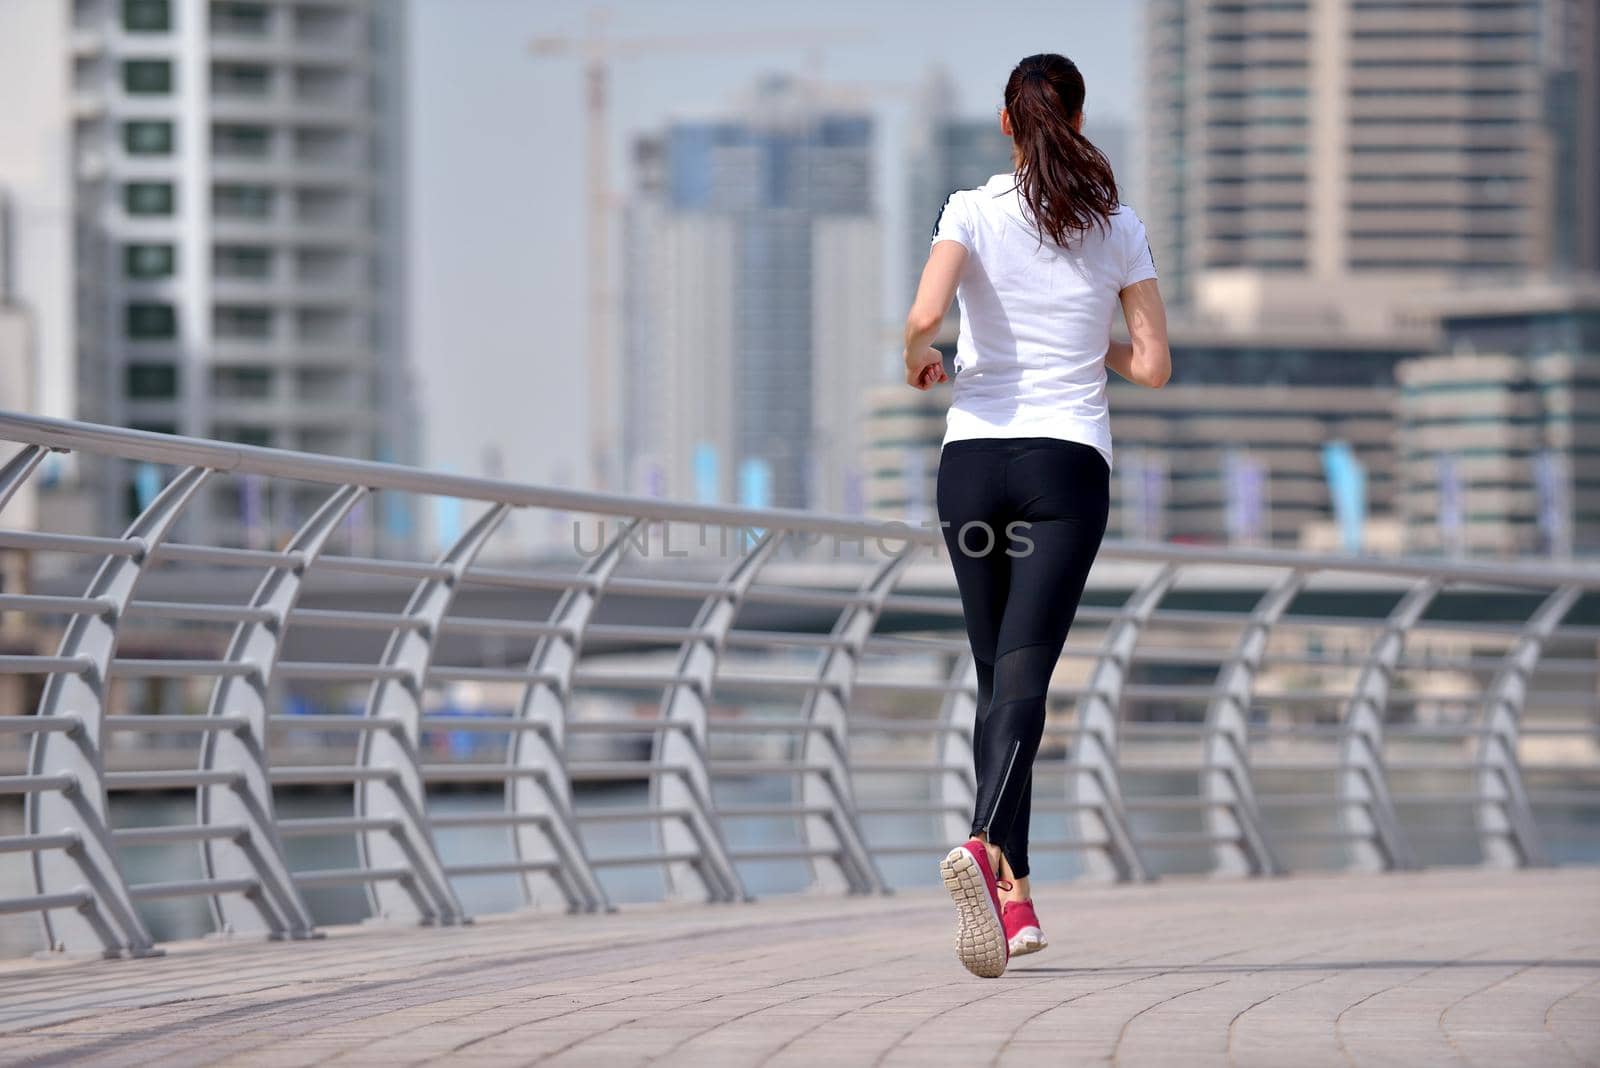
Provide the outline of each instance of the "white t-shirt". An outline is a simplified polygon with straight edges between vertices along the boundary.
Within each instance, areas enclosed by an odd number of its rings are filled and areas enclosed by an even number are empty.
[[[1101,452],[1110,468],[1112,455],[1104,360],[1121,289],[1157,275],[1143,224],[1131,208],[1121,204],[1104,229],[1094,227],[1060,247],[1029,222],[1013,173],[994,175],[983,187],[951,193],[934,227],[933,242],[954,239],[970,251],[959,280],[960,330],[954,364],[956,372],[944,441],[984,437],[1057,437],[1089,444]]]

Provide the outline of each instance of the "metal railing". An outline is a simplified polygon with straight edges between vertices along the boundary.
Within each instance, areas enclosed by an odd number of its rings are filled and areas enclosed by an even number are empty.
[[[20,833],[0,835],[0,868],[27,862],[32,892],[0,897],[0,913],[38,913],[50,950],[121,955],[157,953],[147,910],[158,899],[201,899],[217,932],[314,938],[318,896],[355,887],[372,917],[442,925],[469,921],[460,886],[472,879],[512,879],[519,903],[607,910],[618,871],[652,869],[667,895],[722,902],[749,898],[752,872],[786,864],[819,889],[876,894],[917,878],[946,845],[965,837],[974,797],[971,745],[977,683],[939,530],[919,525],[593,494],[1,413],[0,514],[53,450],[93,458],[119,479],[132,462],[165,466],[166,477],[122,533],[0,529],[0,551],[56,561],[34,589],[0,591],[0,612],[20,614],[37,647],[7,647],[0,668],[33,707],[0,709],[0,741],[26,744],[0,791],[23,799]],[[1037,872],[1141,880],[1175,869],[1264,876],[1306,866],[1402,869],[1440,857],[1503,866],[1599,857],[1600,703],[1596,662],[1600,569],[1328,556],[1106,542],[1058,672],[1032,791]],[[439,555],[420,561],[357,533],[352,512],[375,494],[452,498],[479,512]],[[243,476],[316,503],[299,516],[283,508],[276,548],[184,534],[231,529],[209,513]],[[534,513],[609,521],[598,549],[538,562],[498,544],[510,520]],[[141,826],[111,799],[193,791],[188,822]],[[290,861],[296,840],[341,841],[349,864],[323,868]],[[348,811],[281,817],[284,797],[321,788]],[[440,845],[450,834],[504,832],[495,849],[452,861]],[[290,695],[359,693],[360,711],[291,711]],[[165,849],[173,878],[132,882],[128,853]],[[511,696],[446,715],[436,695],[462,685]],[[437,739],[488,739],[461,759],[429,759]],[[445,812],[436,802],[453,789],[501,802]],[[675,526],[698,527],[695,552],[661,553]],[[649,826],[648,849],[620,845],[620,825]],[[160,693],[194,694],[206,693],[191,711],[161,707]],[[591,707],[595,696],[634,696],[628,715]],[[363,635],[376,654],[363,660],[344,652]],[[637,751],[582,756],[609,741]],[[470,614],[490,597],[501,614]],[[1459,840],[1442,854],[1431,837]]]

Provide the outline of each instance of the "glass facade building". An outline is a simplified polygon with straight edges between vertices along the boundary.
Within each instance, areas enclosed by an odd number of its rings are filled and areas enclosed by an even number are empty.
[[[625,261],[624,452],[632,487],[688,496],[692,486],[704,487],[706,460],[697,479],[694,455],[712,456],[719,499],[739,500],[745,486],[761,484],[775,506],[843,508],[856,463],[862,383],[875,367],[869,356],[877,336],[880,261],[874,188],[872,119],[831,103],[810,86],[775,77],[759,84],[734,118],[679,122],[635,145],[636,195],[630,207]],[[662,371],[686,382],[684,393],[663,397],[656,388]],[[760,472],[757,482],[740,476],[740,470]]]

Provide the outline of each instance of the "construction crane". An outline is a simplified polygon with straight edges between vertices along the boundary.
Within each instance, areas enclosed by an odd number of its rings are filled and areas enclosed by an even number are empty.
[[[771,30],[708,34],[613,38],[607,35],[608,11],[592,10],[585,36],[539,36],[530,41],[529,52],[538,57],[578,56],[583,62],[586,117],[586,173],[589,251],[587,278],[591,484],[596,491],[612,491],[616,442],[613,412],[613,386],[611,335],[612,299],[610,280],[610,218],[613,206],[611,185],[609,107],[611,63],[619,60],[675,54],[788,49],[807,49],[813,73],[819,68],[822,46],[868,38],[867,29]]]

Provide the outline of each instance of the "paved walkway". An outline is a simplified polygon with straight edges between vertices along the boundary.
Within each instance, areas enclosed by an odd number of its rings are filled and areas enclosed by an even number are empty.
[[[942,896],[921,891],[884,899],[779,898],[749,906],[636,906],[610,916],[491,918],[454,930],[341,929],[313,944],[187,943],[145,962],[0,962],[0,1064],[201,1065],[205,1064],[718,1065],[1056,1065],[1105,1062],[1132,1065],[1600,1065],[1600,869],[1557,872],[1308,877],[1252,882],[1169,881],[1142,887],[1058,887],[1038,892],[1038,905],[1054,944],[993,982],[970,978],[952,958],[953,911]]]

